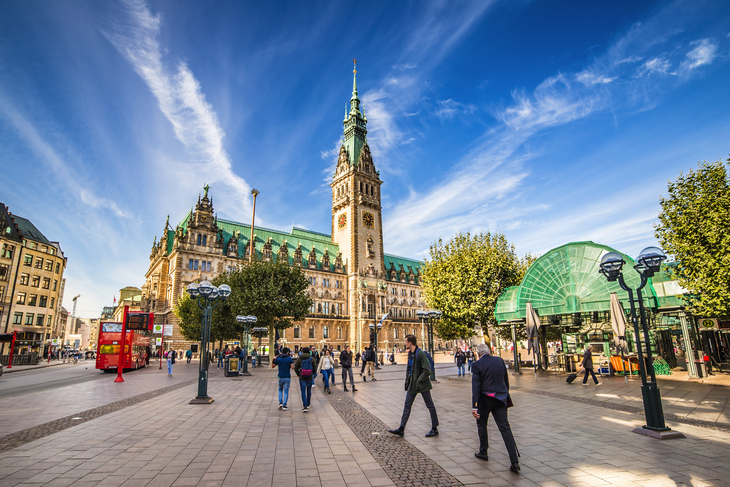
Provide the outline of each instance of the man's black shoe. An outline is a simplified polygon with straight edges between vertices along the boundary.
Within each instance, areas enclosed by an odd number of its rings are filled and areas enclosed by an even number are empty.
[[[392,434],[397,436],[402,437],[404,436],[404,430],[400,428],[392,430],[388,430],[388,432]]]
[[[517,473],[521,470],[520,469],[519,463],[512,463],[510,467],[510,471]]]
[[[352,392],[356,392],[357,390],[358,389],[354,388],[354,385],[352,391]]]
[[[367,377],[364,376],[363,379],[366,383],[367,380]]]
[[[343,390],[346,392],[350,391],[345,387]]]
[[[439,434],[438,430],[436,428],[432,428],[425,436],[426,437],[431,437],[438,436]]]
[[[484,461],[488,461],[488,455],[486,454],[482,454],[477,452],[476,454],[475,452],[475,457]]]
[[[373,381],[374,381],[378,380],[375,378],[370,379]]]

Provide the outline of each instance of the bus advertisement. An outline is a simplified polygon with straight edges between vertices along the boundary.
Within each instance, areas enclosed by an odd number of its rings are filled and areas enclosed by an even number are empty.
[[[123,323],[117,322],[101,322],[97,348],[96,368],[105,372],[112,372],[117,371],[120,356],[121,338]],[[152,331],[148,329],[125,330],[123,371],[132,370],[148,365],[151,352],[151,343]]]

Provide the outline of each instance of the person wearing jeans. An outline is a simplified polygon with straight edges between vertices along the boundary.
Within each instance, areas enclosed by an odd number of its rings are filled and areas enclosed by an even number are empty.
[[[319,368],[318,372],[322,373],[324,389],[326,393],[331,394],[330,385],[330,376],[334,379],[334,360],[331,352],[329,349],[325,349],[321,358],[319,362]]]
[[[294,368],[296,374],[299,378],[299,382],[303,408],[302,412],[307,412],[311,406],[311,393],[313,381],[316,376],[316,363],[310,354],[310,350],[308,346],[301,349],[301,354],[295,363]],[[311,376],[303,376],[303,364],[308,360],[307,366],[311,372]]]
[[[278,366],[278,394],[279,404],[278,408],[281,410],[288,410],[287,406],[291,379],[291,367],[293,360],[289,353],[289,349],[285,347],[277,357],[272,362],[271,367]]]
[[[340,363],[342,367],[342,382],[344,387],[343,391],[348,392],[347,383],[347,377],[349,373],[350,383],[352,388],[352,392],[355,392],[357,390],[354,385],[354,381],[352,367],[352,359],[353,357],[349,346],[345,346],[345,350],[340,354]]]

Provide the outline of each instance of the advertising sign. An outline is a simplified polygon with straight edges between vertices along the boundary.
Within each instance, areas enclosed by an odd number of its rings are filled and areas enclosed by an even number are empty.
[[[153,324],[153,333],[156,334],[162,334],[163,332],[163,325],[159,324],[155,324],[154,326]]]

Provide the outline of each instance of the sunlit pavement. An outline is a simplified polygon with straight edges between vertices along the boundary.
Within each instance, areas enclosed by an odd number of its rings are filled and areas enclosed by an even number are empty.
[[[323,394],[318,379],[310,413],[302,413],[298,384],[292,384],[288,411],[277,410],[275,369],[255,368],[249,378],[225,378],[213,367],[208,391],[215,401],[211,406],[188,405],[198,388],[194,383],[0,453],[0,487],[7,485],[182,485],[409,485],[407,470],[417,464],[422,472],[433,473],[433,485],[619,485],[624,486],[729,485],[730,473],[725,461],[730,452],[730,433],[717,429],[667,421],[669,426],[687,435],[685,439],[661,441],[631,433],[632,428],[643,425],[643,415],[575,401],[584,394],[610,401],[639,389],[639,380],[624,384],[621,378],[610,378],[600,387],[565,384],[563,377],[512,376],[514,405],[509,416],[521,455],[521,475],[510,473],[507,454],[497,429],[490,422],[489,462],[473,458],[478,442],[470,407],[471,377],[456,378],[456,368],[447,363],[437,366],[438,379],[433,394],[440,420],[440,437],[423,438],[430,427],[428,413],[421,400],[417,400],[403,440],[389,436],[384,428],[397,426],[403,403],[403,365],[382,367],[376,382],[363,382],[356,372],[357,393],[342,393],[339,372],[332,396]],[[113,376],[81,384],[105,395],[122,390],[112,386],[151,390],[167,384],[166,370],[151,369],[130,374],[126,384],[113,384]],[[177,366],[174,380],[195,379],[197,364]],[[534,393],[555,390],[567,397],[554,397]],[[705,392],[684,397],[690,403]],[[389,459],[383,452],[395,452]]]

